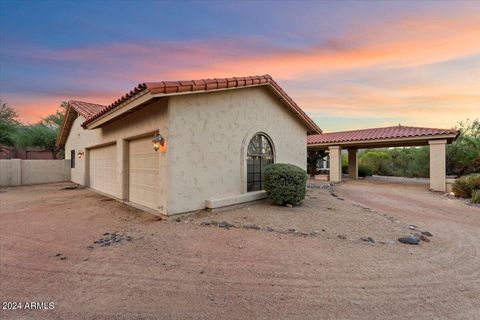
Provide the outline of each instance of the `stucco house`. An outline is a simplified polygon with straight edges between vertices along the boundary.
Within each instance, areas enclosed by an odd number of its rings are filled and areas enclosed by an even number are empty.
[[[307,135],[320,134],[321,130],[282,89],[269,75],[249,77],[149,83],[140,84],[127,94],[108,106],[70,100],[57,142],[65,148],[66,159],[71,159],[71,181],[90,187],[99,192],[155,213],[172,215],[210,208],[216,208],[253,200],[264,198],[262,168],[269,163],[290,163],[305,169],[307,154]],[[154,135],[156,140],[155,149],[152,141]]]

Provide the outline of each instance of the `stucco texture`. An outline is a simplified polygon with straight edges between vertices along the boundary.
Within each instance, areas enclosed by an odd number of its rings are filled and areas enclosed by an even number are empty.
[[[81,125],[86,119],[79,115],[73,124],[65,145],[65,150],[66,158],[70,159],[70,150],[75,150],[76,155],[80,149],[86,153],[81,159],[77,157],[75,167],[72,169],[71,176],[72,181],[84,185],[89,186],[89,174],[88,169],[89,153],[89,149],[102,146],[116,144],[116,181],[117,187],[114,193],[109,195],[122,200],[128,201],[128,142],[146,136],[153,136],[153,133],[158,131],[168,137],[168,100],[164,99],[156,102],[107,125],[101,128],[90,130],[83,129]],[[159,207],[166,208],[167,194],[167,155],[163,153],[158,153],[160,170],[159,189]],[[167,213],[164,208],[161,213]]]
[[[15,159],[3,160],[0,160],[0,186],[8,186],[27,185],[57,182],[70,181],[70,161],[66,160],[27,160]]]
[[[89,149],[106,145],[116,144],[117,190],[111,195],[125,201],[129,200],[128,190],[129,142],[140,137],[151,136],[157,130],[166,138],[167,146],[166,152],[158,152],[159,162],[159,199],[158,212],[169,215],[204,209],[207,201],[246,193],[246,152],[249,141],[256,133],[261,132],[267,135],[273,143],[275,163],[290,163],[306,169],[306,128],[285,105],[264,86],[239,89],[197,93],[165,97],[152,104],[98,129],[84,130],[80,125],[85,119],[79,116],[74,122],[65,146],[66,154],[70,158],[70,150],[85,150],[85,156],[76,160],[76,165],[72,172],[72,181],[88,186],[88,167]]]
[[[265,86],[245,89],[230,90],[208,93],[175,96],[170,98],[169,107],[170,112],[169,159],[172,164],[170,168],[172,178],[169,185],[171,196],[168,206],[170,215],[205,208],[205,200],[221,198],[246,193],[246,149],[251,138],[259,131],[268,135],[273,143],[275,163],[290,163],[306,169],[306,129],[282,103],[281,104]]]

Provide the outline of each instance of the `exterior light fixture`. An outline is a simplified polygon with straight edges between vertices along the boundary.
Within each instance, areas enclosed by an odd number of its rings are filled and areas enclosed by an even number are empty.
[[[165,145],[165,138],[159,133],[157,133],[153,136],[152,141],[154,150],[157,151],[162,147]]]
[[[80,160],[84,155],[84,151],[80,151],[82,150],[78,151],[77,155]]]

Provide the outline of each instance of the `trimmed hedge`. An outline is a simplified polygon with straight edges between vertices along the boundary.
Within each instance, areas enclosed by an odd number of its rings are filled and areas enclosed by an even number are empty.
[[[306,191],[307,174],[306,171],[292,164],[271,164],[266,167],[265,171],[264,186],[268,196],[276,205],[285,205],[287,204],[296,205],[303,201],[305,197]]]

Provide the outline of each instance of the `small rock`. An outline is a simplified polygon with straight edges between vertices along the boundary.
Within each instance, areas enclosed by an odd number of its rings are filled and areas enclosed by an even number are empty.
[[[375,243],[374,239],[370,237],[364,236],[360,238],[361,240],[366,242]]]
[[[243,246],[241,245],[237,248],[242,249],[243,249]]]
[[[291,228],[287,230],[289,231],[287,232],[294,233],[298,232],[296,229],[292,228]]]
[[[414,230],[418,227],[414,225],[413,225],[409,225],[409,228],[412,230]]]
[[[413,236],[408,236],[399,238],[398,237],[398,241],[405,244],[414,245],[418,245],[420,243],[420,239],[417,238]]]
[[[348,238],[344,235],[338,235],[337,237],[340,239],[345,240]]]
[[[264,229],[268,232],[272,232],[275,230],[270,227],[267,227]]]
[[[63,256],[59,258],[62,260],[65,260],[66,258],[67,257]]]
[[[181,219],[179,218],[177,218],[173,221],[177,222],[181,222]]]
[[[217,226],[223,228],[229,229],[229,228],[233,227],[233,225],[225,221],[223,221],[219,223],[218,222]]]
[[[292,208],[293,207],[292,204],[286,204],[285,206],[289,208]]]
[[[246,229],[253,229],[257,230],[261,228],[254,224],[249,224],[247,225],[242,226]]]
[[[426,242],[430,242],[430,239],[426,236],[422,234],[422,236],[421,234],[419,238],[421,238],[419,239]]]
[[[422,234],[426,236],[431,237],[434,235],[428,231],[423,231]]]
[[[211,221],[204,221],[199,224],[202,226],[208,226],[212,224]]]
[[[93,250],[94,248],[95,247],[91,245],[86,248],[89,250]]]
[[[109,232],[107,232],[102,235],[104,236],[108,236],[109,234]]]
[[[54,256],[58,257],[62,255],[61,253],[58,253]]]

